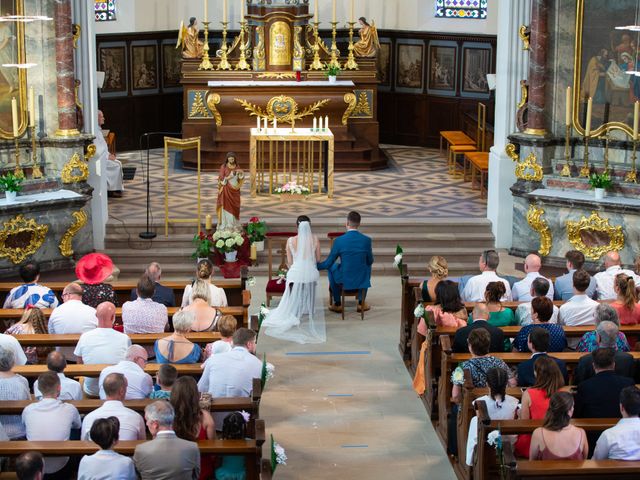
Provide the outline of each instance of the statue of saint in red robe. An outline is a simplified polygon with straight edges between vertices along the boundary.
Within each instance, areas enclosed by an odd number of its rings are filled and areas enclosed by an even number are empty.
[[[217,231],[234,231],[238,232],[242,230],[240,222],[241,189],[245,176],[243,171],[237,166],[235,153],[229,151],[225,162],[220,169],[218,180],[217,215]]]

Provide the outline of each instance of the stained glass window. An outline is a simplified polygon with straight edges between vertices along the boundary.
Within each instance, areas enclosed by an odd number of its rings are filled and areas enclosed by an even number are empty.
[[[96,21],[112,21],[116,20],[116,0],[111,0],[103,1],[95,0],[94,4],[95,18]]]
[[[461,18],[486,19],[487,15],[487,6],[488,0],[436,0],[436,17],[447,18]]]

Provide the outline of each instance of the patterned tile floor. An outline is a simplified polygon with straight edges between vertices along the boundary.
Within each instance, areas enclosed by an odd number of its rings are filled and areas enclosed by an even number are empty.
[[[486,214],[486,201],[480,198],[479,191],[470,189],[470,184],[448,176],[446,162],[437,150],[414,147],[384,146],[392,160],[386,170],[370,172],[339,172],[335,174],[335,197],[330,200],[323,196],[311,197],[301,203],[280,201],[277,196],[260,196],[254,199],[249,197],[249,182],[245,182],[242,192],[242,211],[265,217],[285,217],[304,213],[316,217],[336,217],[336,213],[354,208],[369,217],[393,218],[422,217],[454,218],[465,217],[484,218]],[[134,181],[125,181],[124,197],[108,199],[110,217],[127,222],[142,221],[145,217],[146,184],[142,165],[147,163],[145,153],[135,152],[119,153],[118,158],[130,165],[138,167]],[[195,172],[181,169],[174,165],[170,172],[170,209],[172,217],[193,217],[196,205]],[[164,183],[162,150],[153,150],[150,159],[150,183],[152,214],[156,220],[164,218]],[[215,214],[217,173],[203,173],[202,178],[202,191],[203,213]]]

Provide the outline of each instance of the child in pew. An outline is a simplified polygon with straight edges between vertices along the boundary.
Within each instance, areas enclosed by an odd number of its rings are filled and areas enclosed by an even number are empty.
[[[178,375],[177,369],[173,365],[167,364],[162,364],[159,369],[156,379],[156,385],[154,385],[154,391],[151,393],[149,398],[158,400],[162,399],[169,400],[171,395],[171,391]]]
[[[209,344],[205,348],[203,362],[207,360],[212,355],[218,353],[224,353],[230,351],[233,346],[233,335],[237,328],[237,321],[235,317],[231,315],[225,315],[220,318],[217,326],[222,338],[219,340]]]
[[[215,470],[215,480],[245,480],[246,474],[245,458],[240,455],[225,455],[221,457],[221,466]],[[247,420],[242,412],[233,412],[224,418],[222,434],[222,439],[233,439],[240,440],[246,438],[246,426]]]

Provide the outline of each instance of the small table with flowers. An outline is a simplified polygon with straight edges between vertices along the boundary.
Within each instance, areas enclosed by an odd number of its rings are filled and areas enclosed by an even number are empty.
[[[292,128],[283,128],[251,129],[250,146],[250,196],[255,197],[259,194],[274,194],[276,189],[285,184],[295,184],[308,188],[310,193],[326,194],[328,198],[333,198],[334,178],[334,136],[330,129]]]

